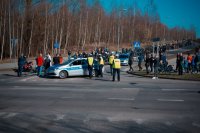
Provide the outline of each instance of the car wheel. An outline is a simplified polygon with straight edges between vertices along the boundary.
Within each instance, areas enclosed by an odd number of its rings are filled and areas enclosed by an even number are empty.
[[[59,77],[62,79],[67,78],[67,72],[66,71],[62,71],[59,73]]]

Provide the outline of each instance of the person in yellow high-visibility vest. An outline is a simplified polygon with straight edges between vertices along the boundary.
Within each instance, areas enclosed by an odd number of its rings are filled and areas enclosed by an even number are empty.
[[[111,81],[115,81],[115,76],[117,72],[117,77],[119,82],[120,80],[120,72],[121,64],[120,59],[117,58],[120,56],[116,55],[114,60],[113,61],[112,67],[113,69],[113,80]]]
[[[102,70],[104,66],[104,61],[102,56],[100,54],[99,56],[99,74],[102,78],[103,77],[103,73]]]
[[[112,66],[114,58],[114,55],[112,53],[109,58],[109,62],[111,75],[113,75],[113,70]]]
[[[87,57],[88,65],[89,77],[92,78],[93,74],[92,76],[93,67],[94,59],[92,55],[90,54],[88,58]]]

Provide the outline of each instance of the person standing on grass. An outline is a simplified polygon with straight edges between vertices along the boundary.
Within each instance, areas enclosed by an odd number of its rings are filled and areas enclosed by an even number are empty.
[[[146,73],[149,74],[149,71],[150,59],[148,52],[146,55],[145,61]]]
[[[187,58],[188,62],[188,66],[189,72],[191,72],[192,66],[192,57],[189,52]]]
[[[150,67],[150,71],[153,72],[153,68],[154,60],[153,54],[151,54],[150,61],[149,60]]]
[[[184,72],[187,73],[188,73],[188,61],[184,56],[183,58],[183,62],[184,66],[183,64],[184,68]]]
[[[184,62],[182,53],[180,53],[177,57],[177,63],[178,75],[182,75],[183,73],[183,66]]]
[[[157,54],[154,59],[153,65],[154,67],[154,77],[151,79],[158,79],[158,70],[160,59],[159,61],[159,56]]]
[[[21,55],[18,59],[18,77],[21,77],[23,69],[23,65],[24,65],[26,60],[23,55],[22,53]]]
[[[42,73],[42,69],[44,61],[41,53],[40,53],[36,60],[37,64],[37,74],[39,77],[43,75],[41,75]]]

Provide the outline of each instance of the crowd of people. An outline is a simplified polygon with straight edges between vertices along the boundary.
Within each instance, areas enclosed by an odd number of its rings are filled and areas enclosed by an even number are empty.
[[[177,70],[179,75],[183,75],[183,73],[199,73],[200,71],[200,52],[197,52],[193,55],[192,56],[189,52],[187,55],[188,56],[184,56],[182,53],[178,53],[176,59],[176,70]]]
[[[108,64],[110,67],[110,72],[113,77],[113,81],[115,81],[115,76],[117,73],[118,81],[120,81],[120,70],[121,66],[119,58],[119,54],[127,54],[129,55],[128,59],[129,71],[132,72],[134,71],[132,66],[134,62],[134,52],[130,49],[122,49],[122,52],[115,51],[111,51],[107,48],[98,48],[89,52],[80,52],[80,51],[72,53],[71,49],[68,51],[67,56],[67,60],[71,60],[79,58],[87,58],[88,64],[88,69],[90,78],[92,78],[92,73],[94,65],[94,61],[95,59],[98,63],[98,70],[99,76],[103,77],[103,73],[102,70],[105,64]],[[153,73],[154,73],[154,78],[155,80],[158,76],[159,67],[168,65],[167,57],[165,52],[159,52],[159,54],[155,54],[147,53],[144,55],[142,54],[137,57],[138,64],[138,70],[141,71],[143,70],[143,66],[142,64],[144,60],[147,75],[148,74]],[[183,56],[182,52],[177,54],[176,63],[176,69],[179,75],[181,75],[184,73],[199,73],[200,71],[200,52],[195,53],[197,54],[191,55],[189,52],[187,56]],[[41,52],[37,58],[36,56],[37,74],[38,76],[42,76],[42,72],[44,68],[45,75],[48,68],[53,65],[61,64],[65,61],[64,60],[61,54],[57,54],[52,58],[50,54],[51,53],[47,53],[44,57]],[[23,69],[23,65],[25,64],[26,60],[25,56],[21,55],[18,60],[18,76],[21,76]]]

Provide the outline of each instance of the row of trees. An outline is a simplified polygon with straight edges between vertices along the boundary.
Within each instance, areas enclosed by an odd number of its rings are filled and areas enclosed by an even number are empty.
[[[194,39],[196,36],[195,28],[192,27],[190,31],[183,28],[175,27],[177,28],[170,29],[165,25],[161,23],[154,4],[152,0],[147,3],[144,14],[138,7],[136,3],[135,3],[127,9],[113,5],[111,11],[105,11],[98,0],[94,0],[93,3],[88,4],[88,0],[57,0],[59,1],[51,0],[0,0],[0,46],[1,60],[4,58],[10,58],[17,57],[21,52],[29,56],[35,56],[40,52],[46,53],[47,52],[53,52],[55,42],[59,43],[58,53],[62,49],[64,54],[68,49],[83,50],[87,50],[91,48],[102,46],[108,47],[113,46],[117,47],[117,44],[120,48],[122,44],[129,44],[135,40],[139,40],[146,43],[155,37],[159,37],[163,40],[179,40],[185,38],[189,39]]]

